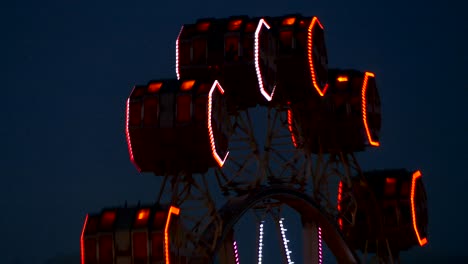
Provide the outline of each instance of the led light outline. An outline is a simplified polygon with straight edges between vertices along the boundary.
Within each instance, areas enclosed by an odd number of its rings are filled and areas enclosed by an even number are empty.
[[[364,80],[363,81],[361,97],[362,97],[362,105],[361,110],[362,108],[362,113],[363,121],[366,132],[367,137],[370,145],[377,147],[381,145],[378,141],[374,141],[372,140],[368,126],[367,119],[367,108],[366,95],[368,80],[369,77],[375,77],[374,73],[370,72],[365,72]]]
[[[207,113],[208,113],[207,123],[210,142],[212,153],[213,158],[215,159],[219,166],[219,167],[223,167],[224,164],[229,154],[229,151],[226,153],[224,158],[222,160],[221,158],[217,152],[216,147],[212,125],[212,121],[211,117],[212,113],[212,96],[215,89],[216,87],[222,93],[220,94],[224,94],[224,90],[221,86],[217,80],[215,80],[212,86],[208,95],[208,109]]]
[[[168,212],[164,233],[165,245],[165,256],[166,264],[170,264],[169,247],[169,234],[168,234],[171,217],[172,214],[179,215],[180,211],[180,209],[174,206],[171,206]]]
[[[238,252],[237,242],[234,239],[233,243],[234,253],[236,264],[240,264]]]
[[[279,221],[280,227],[283,243],[283,244],[285,251],[288,263],[289,264],[294,264],[294,263],[291,259],[290,253],[292,253],[293,252],[289,250],[288,244],[289,240],[287,240],[286,233],[287,229],[284,228],[283,222],[284,218],[281,218]]]
[[[177,80],[180,80],[180,69],[179,58],[179,39],[183,30],[184,26],[182,26],[179,32],[178,36],[176,40],[176,72]]]
[[[313,50],[312,49],[313,29],[316,23],[317,24],[318,24],[323,31],[323,27],[318,18],[314,16],[308,29],[308,54],[309,66],[311,74],[312,83],[315,89],[316,89],[320,96],[324,96],[328,88],[328,83],[324,86],[323,90],[321,90],[317,83],[315,72],[312,55]]]
[[[130,133],[129,128],[130,110],[130,98],[127,99],[126,120],[126,128],[125,128],[127,144],[130,158],[131,162],[132,162],[139,172],[141,172],[141,169],[136,162],[134,158],[133,149],[131,141]]]
[[[319,252],[318,257],[319,257],[318,261],[318,264],[322,264],[323,260],[323,256],[322,239],[322,233],[321,228],[322,227],[318,226],[318,254]]]
[[[293,121],[292,110],[290,109],[288,109],[287,114],[288,129],[290,133],[292,142],[295,148],[296,147],[297,149],[297,140],[295,134],[294,135],[292,125]]]
[[[84,243],[84,236],[85,230],[87,226],[88,222],[88,219],[89,215],[87,214],[85,218],[85,220],[82,231],[80,239],[81,255],[81,264],[85,264],[85,260]]]
[[[260,223],[259,228],[259,236],[258,253],[258,264],[261,264],[262,262],[262,256],[263,238],[263,227],[264,223],[263,219]]]
[[[421,172],[418,170],[413,173],[412,177],[411,194],[411,204],[412,218],[413,228],[417,237],[419,244],[421,247],[427,244],[427,239],[425,236],[422,240],[416,223],[416,216],[414,199],[415,193],[416,184],[416,180],[422,176]]]
[[[270,25],[262,18],[259,22],[256,29],[255,33],[254,52],[255,53],[254,58],[255,68],[260,91],[261,93],[267,101],[271,101],[273,97],[276,87],[276,85],[274,86],[272,91],[271,94],[268,94],[264,87],[262,75],[260,70],[259,59],[259,35],[263,25],[269,30],[270,29]]]
[[[341,203],[340,205],[342,198],[342,188],[343,186],[342,181],[340,181],[338,187],[337,204],[337,209],[340,214],[341,210]],[[338,218],[338,224],[341,231],[343,228],[343,220],[342,218]]]

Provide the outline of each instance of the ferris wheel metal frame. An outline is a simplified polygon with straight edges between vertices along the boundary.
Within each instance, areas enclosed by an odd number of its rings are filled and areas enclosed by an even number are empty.
[[[313,183],[328,177],[326,169],[317,175],[318,167],[330,167],[319,154],[315,160],[303,152],[301,148],[294,144],[292,130],[294,129],[288,114],[288,108],[282,108],[268,108],[265,144],[262,151],[255,134],[250,109],[241,111],[231,118],[231,136],[238,139],[230,142],[243,143],[244,147],[230,148],[230,154],[223,167],[214,169],[213,173],[217,180],[218,186],[225,198],[225,204],[220,208],[210,194],[210,188],[207,178],[208,174],[193,175],[185,173],[175,176],[166,176],[158,197],[158,203],[162,197],[171,197],[167,202],[181,209],[179,217],[182,223],[179,227],[185,231],[180,240],[175,240],[176,248],[183,248],[191,263],[205,263],[213,260],[215,255],[220,255],[221,263],[231,263],[238,264],[234,260],[239,258],[239,252],[234,252],[232,237],[233,226],[246,211],[254,207],[264,211],[268,208],[272,198],[279,198],[275,206],[281,210],[281,205],[288,205],[301,215],[305,214],[306,208],[313,208],[317,213],[301,216],[304,235],[302,241],[308,249],[305,253],[304,259],[315,259],[321,264],[321,239],[327,243],[336,243],[330,247],[340,263],[359,263],[358,258],[346,244],[340,234],[336,222],[338,211],[336,197],[322,191],[323,188],[313,188]],[[327,202],[322,206],[314,200],[318,196]],[[278,220],[283,217],[276,212],[279,233],[282,229]],[[285,260],[289,259],[287,250],[281,249]],[[334,160],[334,164],[341,162],[347,166],[346,159]],[[339,173],[341,168],[334,168],[334,173]],[[258,230],[262,220],[258,217]],[[197,217],[189,212],[198,212]],[[340,171],[342,176],[348,171]],[[337,248],[345,249],[345,254]],[[247,168],[254,163],[253,169]],[[321,220],[314,220],[316,215]],[[235,216],[229,215],[237,211]],[[239,162],[243,158],[243,163]]]

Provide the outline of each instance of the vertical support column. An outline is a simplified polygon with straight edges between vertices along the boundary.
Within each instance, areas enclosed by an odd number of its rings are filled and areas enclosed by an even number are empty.
[[[322,264],[322,245],[321,230],[319,226],[314,222],[303,222],[303,263],[314,264],[319,263],[317,264]]]
[[[219,253],[220,263],[223,264],[237,264],[236,259],[236,253],[238,253],[234,251],[234,240],[233,231],[231,230],[232,231],[228,233],[226,237],[222,243],[221,248]]]

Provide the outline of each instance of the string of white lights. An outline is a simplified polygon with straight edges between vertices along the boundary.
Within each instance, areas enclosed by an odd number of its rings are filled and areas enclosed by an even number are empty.
[[[284,228],[284,223],[283,225],[284,218],[281,218],[279,221],[281,232],[284,248],[286,255],[288,263],[288,264],[292,264],[294,263],[291,259],[291,255],[292,251],[289,250],[288,243],[291,242],[287,239],[286,234],[287,229]]]
[[[261,264],[262,262],[262,257],[263,239],[263,229],[264,221],[261,221],[259,227],[259,236],[258,253],[258,264]]]

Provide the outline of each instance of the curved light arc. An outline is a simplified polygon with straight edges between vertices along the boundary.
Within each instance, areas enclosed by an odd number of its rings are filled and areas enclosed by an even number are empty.
[[[219,167],[223,166],[229,154],[229,150],[224,157],[220,156],[216,149],[216,143],[214,138],[214,134],[212,124],[212,102],[213,92],[214,92],[216,88],[222,94],[224,94],[224,90],[221,86],[217,80],[213,83],[213,84],[208,95],[208,114],[207,123],[209,136],[211,151],[212,151],[212,155],[216,162],[218,163]]]
[[[271,101],[273,97],[276,88],[276,84],[274,87],[270,95],[265,89],[263,81],[263,77],[261,72],[260,65],[259,38],[260,32],[263,26],[265,26],[268,30],[270,29],[270,25],[262,18],[259,22],[256,29],[255,33],[254,52],[254,60],[257,78],[259,86],[260,91],[263,96],[267,101]]]
[[[366,97],[368,82],[369,77],[370,77],[374,78],[375,76],[373,73],[369,72],[365,72],[365,74],[361,91],[361,99],[362,105],[361,110],[362,108],[362,114],[363,122],[365,129],[368,141],[371,146],[375,146],[376,147],[380,146],[380,142],[376,141],[373,140],[368,126],[367,113],[367,101]]]
[[[426,237],[422,238],[421,237],[419,233],[419,231],[417,227],[417,223],[415,205],[414,197],[415,197],[416,186],[416,182],[418,178],[422,177],[421,171],[417,170],[417,171],[413,173],[412,177],[411,192],[411,208],[412,218],[413,228],[420,246],[424,246],[428,242]]]
[[[308,57],[309,65],[311,76],[311,80],[314,87],[320,96],[324,96],[329,86],[328,83],[322,89],[317,82],[317,78],[316,76],[315,69],[313,61],[313,30],[316,25],[317,25],[322,29],[324,28],[323,27],[317,17],[313,17],[310,24],[308,28],[308,41],[307,45],[308,49]]]

